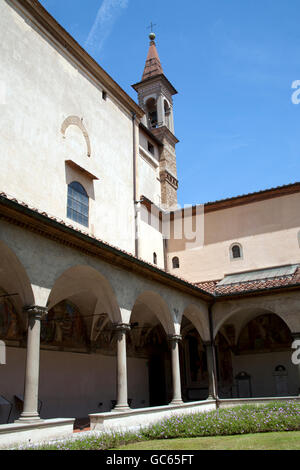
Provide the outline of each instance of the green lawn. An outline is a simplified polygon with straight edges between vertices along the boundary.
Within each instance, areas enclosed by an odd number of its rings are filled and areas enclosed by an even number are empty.
[[[156,440],[136,443],[121,447],[116,450],[300,450],[300,431],[292,432],[277,432],[229,436],[203,437],[198,438],[176,439]]]

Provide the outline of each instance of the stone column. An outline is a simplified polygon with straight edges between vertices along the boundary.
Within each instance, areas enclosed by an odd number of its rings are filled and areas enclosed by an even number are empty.
[[[117,402],[115,407],[112,411],[126,411],[130,409],[128,405],[128,398],[127,375],[127,365],[126,342],[126,334],[130,329],[130,325],[121,323],[114,325],[116,330],[117,338]]]
[[[40,342],[41,320],[44,315],[47,314],[47,308],[37,306],[25,307],[24,310],[28,315],[28,327],[27,344],[26,367],[25,377],[24,398],[24,406],[23,411],[20,417],[17,421],[24,422],[32,422],[40,420],[38,409],[39,374],[40,360]]]
[[[292,353],[298,351],[299,351],[300,343],[300,332],[295,332],[297,333],[291,333],[293,340],[293,342],[297,340],[299,342],[299,346],[297,346],[297,349],[293,349],[292,352]],[[294,364],[297,369],[298,375],[298,394],[300,397],[300,363],[298,364]],[[296,356],[297,356],[296,359],[300,358],[300,353],[297,353]]]
[[[164,125],[165,125],[165,121],[164,104],[164,98],[162,94],[160,94],[157,100],[157,114],[158,126],[160,127]]]
[[[180,365],[179,360],[179,342],[183,338],[179,335],[168,336],[171,344],[171,352],[172,372],[173,394],[173,398],[170,404],[179,404],[183,403],[182,399],[181,388]]]
[[[214,346],[212,342],[204,342],[204,345],[206,349],[207,364],[208,374],[209,385],[208,394],[208,400],[216,399],[217,397],[216,384],[215,372],[214,363]]]

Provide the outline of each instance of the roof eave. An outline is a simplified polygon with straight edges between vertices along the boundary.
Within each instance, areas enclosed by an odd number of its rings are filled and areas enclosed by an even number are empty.
[[[154,76],[153,76],[139,82],[132,85],[132,87],[137,93],[139,89],[139,88],[144,85],[148,83],[150,83],[154,81],[157,81],[157,79],[165,81],[166,83],[169,87],[171,91],[171,94],[174,95],[178,94],[178,92],[164,74],[159,74]]]
[[[284,286],[276,286],[260,289],[254,289],[246,291],[238,292],[234,293],[232,292],[227,294],[222,293],[218,294],[215,291],[213,295],[216,301],[229,300],[233,299],[242,298],[261,296],[268,295],[276,293],[281,293],[294,290],[300,290],[300,283],[297,283]]]

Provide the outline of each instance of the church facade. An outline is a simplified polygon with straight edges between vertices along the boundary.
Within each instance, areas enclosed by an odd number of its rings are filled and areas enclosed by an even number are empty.
[[[15,423],[24,424],[59,418],[83,419],[96,414],[172,406],[179,409],[188,403],[269,397],[298,397],[300,389],[300,366],[292,361],[292,343],[300,334],[300,183],[182,209],[177,206],[178,173],[176,168],[175,101],[176,90],[164,73],[152,32],[142,79],[133,85],[138,97],[136,103],[48,13],[37,0],[3,0],[0,5],[0,83],[2,92],[0,137],[0,340],[5,346],[5,359],[0,367],[0,424]]]

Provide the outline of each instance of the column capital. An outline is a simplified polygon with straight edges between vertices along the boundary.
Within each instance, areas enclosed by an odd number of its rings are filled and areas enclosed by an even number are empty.
[[[213,347],[213,345],[214,345],[212,341],[202,341],[203,345],[206,347]]]
[[[175,335],[168,335],[168,338],[170,342],[177,342],[182,341],[182,336],[180,335],[173,334]]]
[[[46,315],[48,314],[48,307],[43,307],[35,305],[31,305],[33,306],[25,306],[23,309],[24,312],[28,314],[29,317],[37,319],[41,319]]]
[[[291,332],[291,335],[294,341],[295,340],[300,339],[300,332]]]
[[[122,323],[114,323],[113,326],[116,331],[126,332],[130,330],[131,329],[131,325],[130,324]]]

